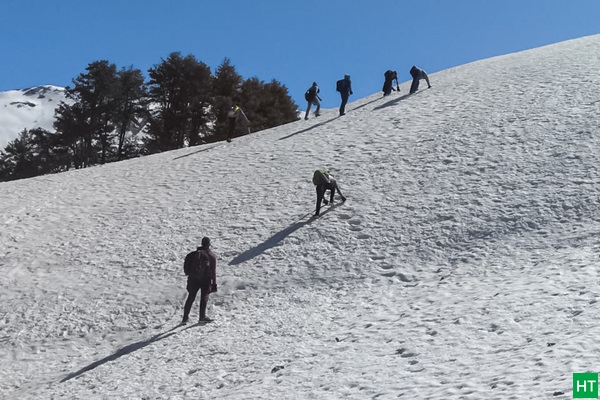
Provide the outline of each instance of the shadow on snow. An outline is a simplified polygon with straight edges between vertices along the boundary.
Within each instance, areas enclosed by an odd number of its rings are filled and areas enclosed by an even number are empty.
[[[189,153],[181,156],[176,157],[172,160],[175,160],[190,156],[194,155],[198,153],[210,150],[216,147],[221,145],[222,144],[217,144],[210,147],[201,149],[194,152]]]
[[[279,139],[280,140],[288,139],[289,138],[298,134],[304,133],[319,127],[332,121],[336,119],[338,117],[334,117],[334,118],[327,120],[311,126],[302,130],[292,133]]]
[[[275,234],[262,243],[254,247],[243,252],[230,261],[228,265],[237,265],[252,259],[260,255],[269,249],[276,246],[291,234],[304,226],[310,224],[317,219],[312,217],[305,221],[306,217],[312,214],[312,211],[302,216],[298,222],[296,222],[290,226]],[[320,213],[321,217],[335,207],[335,203]]]
[[[162,340],[177,333],[176,329],[183,325],[178,325],[164,332],[155,335],[150,338],[134,343],[128,345],[119,349],[114,353],[102,359],[92,363],[75,372],[68,375],[59,382],[64,383],[108,362],[116,360],[123,356],[134,352],[160,340]],[[199,325],[200,324],[190,325],[183,330],[189,329]]]
[[[395,99],[389,101],[381,105],[374,108],[373,111],[379,110],[396,104],[399,102],[404,100],[409,97],[415,96],[421,93],[427,89],[423,89],[412,94],[406,94],[399,97]]]

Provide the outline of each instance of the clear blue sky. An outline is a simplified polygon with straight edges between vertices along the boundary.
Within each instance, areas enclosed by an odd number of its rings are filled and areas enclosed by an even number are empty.
[[[134,66],[144,72],[174,51],[193,55],[214,69],[228,56],[244,79],[255,76],[265,81],[276,79],[288,87],[290,94],[301,108],[305,107],[304,92],[314,80],[320,84],[324,107],[330,108],[339,105],[339,95],[334,91],[335,81],[345,74],[351,74],[355,99],[380,91],[385,69],[397,69],[401,82],[409,79],[408,71],[414,63],[431,73],[478,60],[584,36],[600,33],[600,0],[433,0],[419,1],[385,0],[310,0],[294,2],[282,0],[215,0],[211,1],[99,0],[30,0],[26,1],[3,1],[0,6],[0,91],[25,88],[45,84],[67,86],[93,61],[106,60],[120,67]]]

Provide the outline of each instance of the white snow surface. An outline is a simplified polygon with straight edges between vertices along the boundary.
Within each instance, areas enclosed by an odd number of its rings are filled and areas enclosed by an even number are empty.
[[[350,103],[343,118],[334,110],[323,110],[321,115],[222,143],[193,147],[87,169],[0,184],[0,399],[571,399],[573,372],[600,372],[599,256],[600,218],[599,187],[600,35],[475,62],[431,75],[432,87],[406,97],[410,82],[401,84],[401,92],[382,99],[380,92]],[[179,327],[186,295],[183,259],[205,236],[211,237],[218,260],[218,293],[211,295],[207,313],[214,323]],[[324,207],[320,218],[312,218],[316,195],[311,179],[314,169],[329,168],[349,200]],[[198,298],[191,314],[197,318]]]
[[[66,99],[64,88],[50,85],[45,85],[19,90],[15,90],[0,92],[0,150],[3,150],[8,143],[18,137],[19,133],[26,129],[42,128],[51,132],[55,131],[53,126],[54,120],[54,112],[62,100],[68,103],[72,102]]]

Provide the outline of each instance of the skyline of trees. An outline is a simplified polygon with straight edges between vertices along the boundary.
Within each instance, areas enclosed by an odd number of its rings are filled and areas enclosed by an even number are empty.
[[[289,95],[287,88],[275,79],[267,83],[255,77],[245,79],[237,73],[230,59],[225,58],[212,75],[210,67],[192,55],[182,56],[180,52],[173,52],[149,69],[147,83],[142,72],[132,66],[120,68],[106,60],[94,61],[87,66],[85,71],[72,80],[73,85],[65,88],[65,95],[69,102],[62,101],[54,112],[54,133],[38,128],[23,131],[0,152],[0,181],[19,179],[91,166],[225,139],[228,127],[227,113],[231,106],[239,104],[250,120],[250,131],[254,132],[298,120],[298,107]],[[236,136],[248,134],[247,130],[238,129]]]

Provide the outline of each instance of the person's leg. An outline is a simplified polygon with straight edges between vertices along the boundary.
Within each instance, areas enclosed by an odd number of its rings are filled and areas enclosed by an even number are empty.
[[[208,302],[210,291],[210,280],[208,283],[204,282],[201,287],[200,311],[200,320],[204,320],[206,317],[206,310]]]
[[[316,210],[315,214],[317,217],[320,213],[321,202],[322,202],[324,197],[325,191],[325,186],[323,185],[317,185],[316,187],[317,197]]]
[[[190,280],[188,280],[187,288],[188,296],[184,307],[184,311],[183,322],[187,322],[193,303],[200,288],[198,284]]]
[[[346,200],[346,198],[342,193],[336,181],[335,188],[335,189],[339,195],[342,200],[342,202],[345,202]]]
[[[236,124],[236,119],[234,118],[229,118],[229,125],[227,141],[231,141],[233,134],[235,130]]]
[[[317,118],[320,114],[320,103],[318,99],[319,98],[315,98],[315,100],[313,100],[313,104],[314,103],[316,107],[315,116],[317,116]]]
[[[341,105],[339,111],[341,116],[345,114],[345,107],[348,101],[349,95],[347,94],[341,94],[341,98],[342,100]]]
[[[309,119],[308,118],[309,113],[312,105],[312,102],[310,101],[308,101],[307,107],[305,115],[305,120]]]
[[[383,88],[384,96],[391,94],[392,88],[392,81],[390,80],[385,80]]]
[[[424,78],[426,81],[428,85],[428,88],[431,88],[430,82],[426,73],[424,76]]]
[[[334,200],[335,191],[336,187],[336,182],[334,179],[330,178],[330,182],[327,186],[327,189],[330,190],[330,197],[329,202],[333,204]]]
[[[418,89],[419,85],[419,79],[417,78],[413,78],[413,79],[410,90],[410,94],[411,94],[415,93]]]

